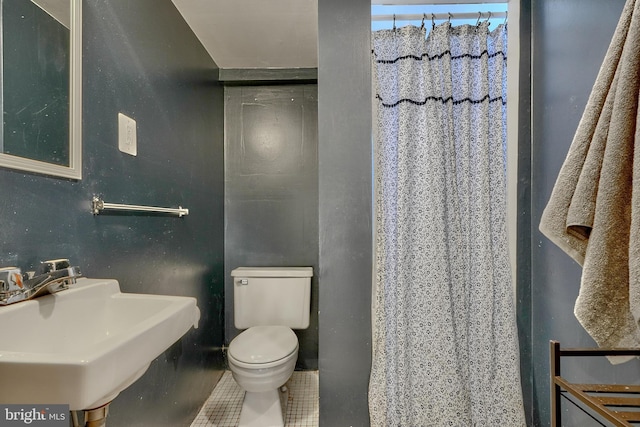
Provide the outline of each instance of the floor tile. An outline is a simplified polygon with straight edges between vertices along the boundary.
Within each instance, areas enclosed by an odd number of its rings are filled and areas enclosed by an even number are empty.
[[[230,371],[225,372],[190,427],[236,427],[239,419],[244,392],[235,382]],[[287,383],[288,393],[288,400],[285,423],[285,427],[318,427],[318,371],[295,371]]]

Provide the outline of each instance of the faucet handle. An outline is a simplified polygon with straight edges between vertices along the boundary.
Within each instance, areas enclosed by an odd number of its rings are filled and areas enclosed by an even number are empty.
[[[69,259],[60,258],[62,259],[47,260],[40,263],[35,274],[37,275],[51,273],[51,272],[63,269],[70,267]]]
[[[0,269],[0,293],[7,293],[20,290],[24,288],[23,281],[23,277],[20,268],[14,267],[5,267]]]

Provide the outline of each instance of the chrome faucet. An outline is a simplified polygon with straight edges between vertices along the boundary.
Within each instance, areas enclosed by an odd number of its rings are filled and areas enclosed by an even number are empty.
[[[75,283],[76,278],[81,277],[81,273],[79,267],[75,266],[71,266],[68,259],[57,259],[45,261],[40,264],[35,272],[29,272],[22,274],[20,269],[16,267],[12,267],[0,268],[0,305],[7,305],[18,302],[32,299],[44,294],[52,294],[68,288],[70,284]]]

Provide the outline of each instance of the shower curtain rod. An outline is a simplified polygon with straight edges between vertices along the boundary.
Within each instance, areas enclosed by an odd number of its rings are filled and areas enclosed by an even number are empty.
[[[507,12],[488,12],[468,13],[440,13],[410,14],[397,14],[371,15],[371,21],[420,21],[424,19],[425,25],[429,21],[436,20],[440,21],[445,20],[469,20],[474,19],[483,20],[497,18],[507,18]]]

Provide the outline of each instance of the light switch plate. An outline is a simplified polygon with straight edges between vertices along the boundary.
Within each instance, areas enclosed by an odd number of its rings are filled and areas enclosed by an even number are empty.
[[[118,140],[119,150],[130,155],[135,156],[137,155],[137,145],[136,122],[135,120],[121,113],[118,113]]]

